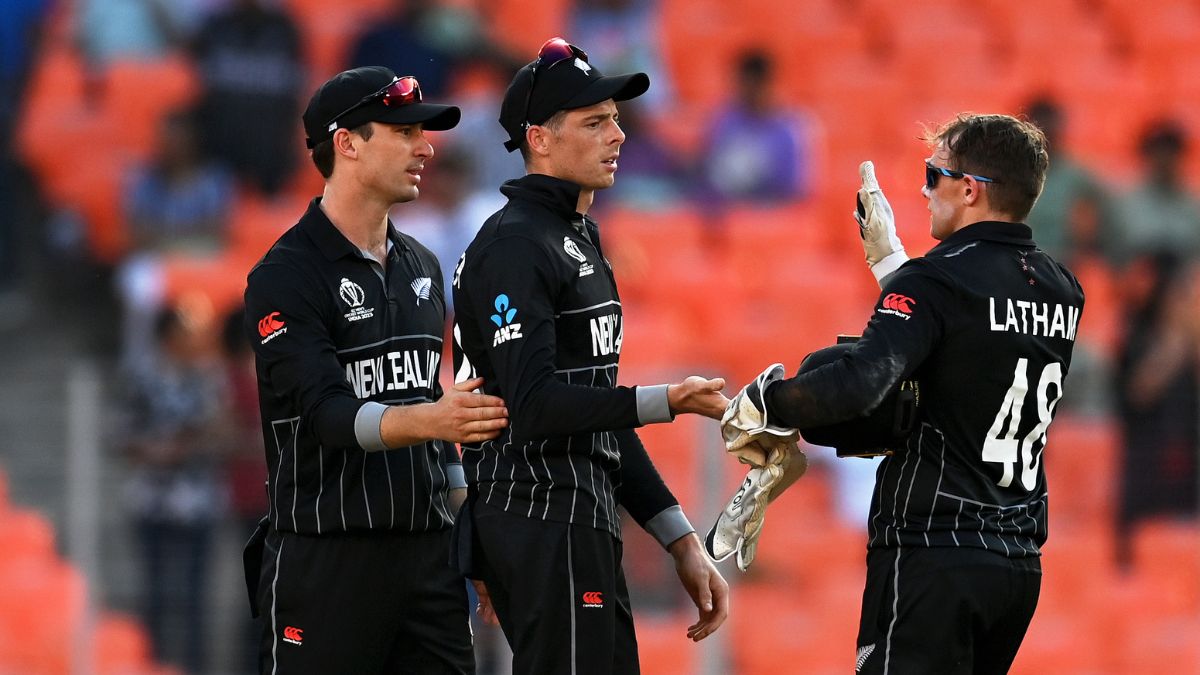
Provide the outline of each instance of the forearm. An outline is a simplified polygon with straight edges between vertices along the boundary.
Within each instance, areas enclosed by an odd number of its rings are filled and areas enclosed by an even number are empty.
[[[856,360],[844,359],[769,386],[765,394],[768,416],[774,423],[782,426],[803,429],[829,425],[866,415],[880,403],[889,391],[901,378],[905,369],[905,361],[899,357],[894,356],[886,359],[874,360]]]
[[[548,374],[512,404],[513,436],[516,441],[534,440],[575,434],[631,428],[657,422],[669,421],[671,417],[667,404],[665,384],[655,387],[596,387],[567,384]]]

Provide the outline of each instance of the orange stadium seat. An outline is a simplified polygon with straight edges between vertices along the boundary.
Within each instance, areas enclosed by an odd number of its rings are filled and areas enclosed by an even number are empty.
[[[1112,523],[1120,438],[1114,423],[1107,419],[1077,418],[1060,413],[1047,433],[1047,445],[1043,460],[1051,493],[1064,496],[1051,502],[1051,517],[1058,527],[1091,528],[1098,524],[1106,527]]]
[[[200,92],[200,83],[192,63],[181,53],[155,60],[121,60],[108,65],[103,75],[102,108],[119,134],[113,140],[117,146],[139,158],[148,158],[155,146],[161,118],[172,110],[184,108],[194,103]]]
[[[1200,618],[1200,526],[1193,522],[1181,522],[1159,521],[1140,525],[1134,535],[1134,562],[1136,573],[1154,579],[1165,587],[1157,602],[1159,612],[1164,615],[1180,615]]]
[[[658,675],[690,675],[699,671],[697,660],[699,651],[686,637],[687,627],[695,619],[691,617],[672,613],[663,615],[653,614],[639,614],[636,619],[637,640],[640,665],[642,672]]]
[[[361,32],[369,28],[371,19],[386,12],[390,4],[389,0],[353,0],[345,2],[332,3],[321,0],[287,0],[287,5],[296,19],[302,34],[306,60],[310,69],[309,75],[313,89],[330,77],[344,68],[350,56],[351,43]]]
[[[566,0],[546,0],[539,2],[533,11],[523,0],[493,0],[479,4],[478,8],[493,40],[513,53],[519,62],[525,63],[534,59],[543,43],[551,37],[560,36],[572,42],[578,42],[586,50],[586,36],[565,35],[568,25],[570,3]]]

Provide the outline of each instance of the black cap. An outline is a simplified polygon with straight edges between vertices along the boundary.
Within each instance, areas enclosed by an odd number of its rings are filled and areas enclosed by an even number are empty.
[[[365,98],[382,91],[397,78],[389,68],[378,66],[367,66],[341,72],[320,86],[311,98],[302,118],[309,148],[331,138],[336,128],[353,128],[372,121],[394,124],[423,124],[425,129],[437,131],[452,129],[460,120],[460,109],[454,106],[416,102],[410,104],[387,106],[380,97],[350,111],[335,121],[334,118],[355,106]]]
[[[526,124],[542,124],[559,111],[586,107],[606,100],[623,101],[638,97],[648,90],[650,83],[648,75],[639,73],[605,76],[595,66],[579,56],[539,68],[531,95],[529,89],[536,60],[522,67],[516,74],[505,92],[499,120],[510,139],[504,143],[509,153],[519,148],[525,136]],[[529,109],[527,117],[525,108],[527,99]]]

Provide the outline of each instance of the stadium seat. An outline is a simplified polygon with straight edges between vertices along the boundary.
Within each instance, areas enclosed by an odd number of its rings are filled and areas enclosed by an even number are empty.
[[[1175,522],[1165,520],[1140,524],[1133,536],[1133,549],[1135,573],[1153,579],[1164,587],[1156,602],[1157,613],[1161,616],[1189,616],[1200,619],[1200,526],[1195,522]]]
[[[636,619],[637,640],[640,665],[642,672],[658,675],[690,675],[700,671],[697,661],[699,649],[686,638],[687,628],[694,619],[691,615],[669,614],[639,614]]]
[[[194,103],[200,92],[200,83],[192,64],[181,53],[155,60],[119,60],[108,65],[103,75],[102,108],[119,134],[112,141],[117,147],[139,159],[150,157],[158,137],[161,117],[172,111],[185,108]]]

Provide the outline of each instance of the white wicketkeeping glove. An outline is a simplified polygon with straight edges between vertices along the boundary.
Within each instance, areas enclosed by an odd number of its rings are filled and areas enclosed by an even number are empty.
[[[767,368],[731,400],[721,420],[721,432],[728,452],[735,454],[742,463],[760,467],[766,465],[770,451],[777,445],[790,442],[794,443],[799,437],[797,430],[770,424],[767,415],[764,394],[769,383],[784,379],[785,372],[782,364],[776,363]]]
[[[755,558],[758,539],[763,529],[767,506],[804,474],[807,468],[807,458],[794,441],[778,445],[771,451],[766,465],[750,469],[741,485],[705,537],[705,549],[712,559],[719,562],[736,553],[738,566],[741,571],[746,571]]]
[[[875,176],[873,161],[863,161],[859,167],[861,186],[857,193],[857,206],[854,217],[858,224],[868,265],[876,279],[881,282],[883,278],[896,270],[909,259],[896,232],[894,214]]]

